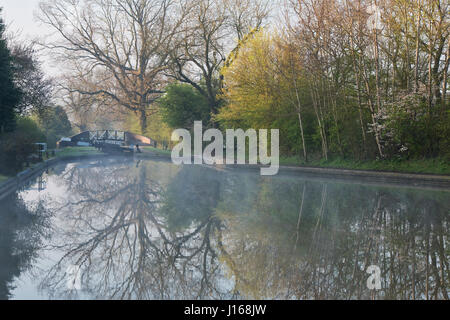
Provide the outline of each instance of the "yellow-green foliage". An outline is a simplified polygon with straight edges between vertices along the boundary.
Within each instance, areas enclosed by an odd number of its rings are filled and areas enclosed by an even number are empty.
[[[169,128],[163,121],[160,113],[156,113],[148,117],[147,124],[147,128],[146,132],[141,132],[141,128],[139,122],[139,118],[132,112],[128,117],[128,118],[125,124],[125,129],[128,131],[146,136],[155,140],[159,143],[165,143],[170,144],[171,136],[173,129]]]
[[[245,127],[253,127],[255,128],[265,126],[273,120],[273,111],[277,108],[278,102],[279,80],[276,75],[271,59],[275,53],[271,36],[261,30],[253,38],[248,40],[245,45],[240,47],[239,55],[233,61],[229,66],[222,71],[224,78],[224,97],[228,104],[226,107],[222,108],[217,118],[221,122],[231,126],[241,125]]]
[[[224,128],[234,127],[243,128],[275,128],[280,130],[280,141],[282,152],[288,154],[297,151],[301,148],[301,141],[295,101],[296,94],[293,83],[297,84],[298,93],[303,99],[305,82],[302,78],[301,68],[298,63],[290,64],[289,59],[289,51],[278,37],[262,30],[252,35],[239,49],[239,54],[222,71],[224,82],[223,98],[226,103],[221,109],[216,118]]]
[[[241,48],[245,46],[247,42],[254,38],[255,35],[259,33],[262,29],[263,28],[254,28],[241,40],[238,41],[237,45],[228,56],[221,71],[222,75],[226,73],[226,71],[233,63],[237,58],[241,49]]]

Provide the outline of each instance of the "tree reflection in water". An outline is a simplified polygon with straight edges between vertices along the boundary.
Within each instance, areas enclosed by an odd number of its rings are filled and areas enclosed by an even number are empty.
[[[193,217],[181,216],[178,210],[188,210],[189,204],[181,203],[177,197],[177,185],[164,186],[152,175],[158,170],[167,175],[168,164],[157,165],[153,163],[143,162],[131,167],[129,162],[119,166],[80,168],[75,167],[64,175],[69,180],[71,196],[67,202],[59,206],[58,210],[62,220],[56,232],[59,240],[53,247],[64,251],[64,256],[47,274],[41,286],[45,290],[49,291],[52,297],[75,297],[76,292],[68,290],[66,284],[66,270],[71,265],[80,266],[82,271],[82,283],[90,297],[120,299],[168,299],[185,298],[200,299],[212,295],[218,298],[225,298],[227,293],[220,292],[214,282],[217,265],[212,261],[217,257],[211,246],[210,237],[219,224],[218,220],[213,217],[214,204],[218,198],[218,189],[204,184],[205,180],[219,187],[216,181],[210,180],[208,175],[203,176],[203,191],[192,185],[184,190],[192,204],[211,204],[197,207]],[[180,215],[175,224],[186,222],[186,226],[181,228],[171,223],[174,215]],[[180,173],[177,180],[181,183],[190,178]],[[192,218],[195,223],[188,222]]]
[[[310,299],[448,299],[449,285],[449,192],[359,185],[281,176],[268,178],[240,171],[222,171],[196,166],[176,167],[169,163],[149,161],[138,162],[124,161],[71,167],[59,176],[71,196],[57,200],[53,198],[46,204],[58,218],[53,222],[52,239],[46,249],[62,252],[61,259],[48,270],[41,279],[41,289],[54,298],[170,299],[239,299],[243,298]],[[365,284],[369,275],[365,272],[369,265],[379,265],[382,273],[382,291],[370,291]],[[72,265],[80,265],[82,273],[82,292],[68,290],[66,269]]]
[[[36,201],[33,206],[27,205],[23,199],[17,194],[13,194],[3,199],[0,203],[0,300],[5,300],[11,298],[11,291],[15,289],[13,283],[15,278],[24,272],[30,269],[35,261],[42,244],[43,239],[48,238],[48,233],[49,227],[48,222],[50,215],[48,211],[44,208],[42,201]]]
[[[255,298],[308,299],[368,299],[373,298],[396,299],[448,299],[449,281],[448,259],[449,211],[448,193],[391,189],[327,183],[315,183],[308,181],[297,181],[292,183],[269,181],[262,183],[261,191],[251,208],[246,208],[238,214],[230,212],[223,205],[222,218],[226,222],[228,232],[224,237],[228,248],[223,252],[233,274],[239,274],[237,288]],[[382,272],[382,291],[375,292],[367,290],[366,281],[369,276],[365,271],[369,265],[378,265]],[[274,195],[283,195],[284,202],[279,197]]]

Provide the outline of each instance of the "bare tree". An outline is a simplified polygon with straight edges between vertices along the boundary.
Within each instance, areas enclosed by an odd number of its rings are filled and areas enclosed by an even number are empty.
[[[217,0],[192,0],[193,5],[185,17],[183,32],[178,34],[178,38],[174,45],[167,50],[171,56],[171,68],[169,76],[179,81],[190,84],[206,98],[213,114],[217,113],[220,105],[218,95],[220,88],[220,77],[219,72],[229,53],[235,45],[235,40],[240,39],[252,29],[260,27],[268,16],[268,1],[244,0],[229,0],[224,2]]]
[[[239,41],[243,39],[245,35],[253,29],[262,27],[267,19],[273,3],[266,0],[223,0],[228,18],[228,24],[233,32],[233,35],[237,36]]]
[[[52,102],[54,86],[53,79],[46,77],[42,69],[41,63],[39,60],[38,53],[35,47],[34,43],[28,44],[17,42],[12,42],[12,48],[11,52],[13,59],[13,63],[15,71],[15,82],[22,92],[22,98],[17,108],[21,114],[28,114],[32,112],[38,115],[42,115],[48,107],[52,106]]]
[[[183,2],[175,0],[154,0],[150,1],[128,0],[50,0],[41,2],[39,18],[42,22],[51,26],[62,40],[46,44],[46,47],[57,53],[59,58],[67,65],[70,61],[72,74],[84,87],[69,89],[84,95],[99,97],[111,105],[134,112],[139,117],[142,133],[147,129],[147,118],[155,112],[153,103],[163,91],[163,79],[162,72],[166,70],[168,53],[164,49],[172,40],[184,18]]]
[[[83,132],[88,130],[92,128],[92,124],[94,124],[99,114],[95,108],[96,104],[95,97],[80,94],[80,92],[70,91],[62,97],[64,108],[70,118],[72,125],[77,128],[78,131]]]

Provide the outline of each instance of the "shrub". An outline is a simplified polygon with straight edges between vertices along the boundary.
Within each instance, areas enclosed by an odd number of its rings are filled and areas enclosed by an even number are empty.
[[[29,158],[32,154],[36,153],[37,149],[35,143],[45,141],[45,134],[41,131],[36,123],[31,119],[26,117],[18,118],[16,130],[13,132],[2,135],[0,139],[0,174],[13,175],[22,169]]]

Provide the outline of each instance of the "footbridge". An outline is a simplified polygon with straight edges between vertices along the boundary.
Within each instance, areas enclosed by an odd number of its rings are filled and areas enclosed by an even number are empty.
[[[96,130],[94,131],[86,131],[73,136],[69,138],[63,138],[58,143],[58,147],[79,146],[94,146],[98,147],[107,146],[132,147],[137,145],[142,146],[149,146],[156,147],[157,143],[155,140],[144,136],[129,132],[117,130]]]

